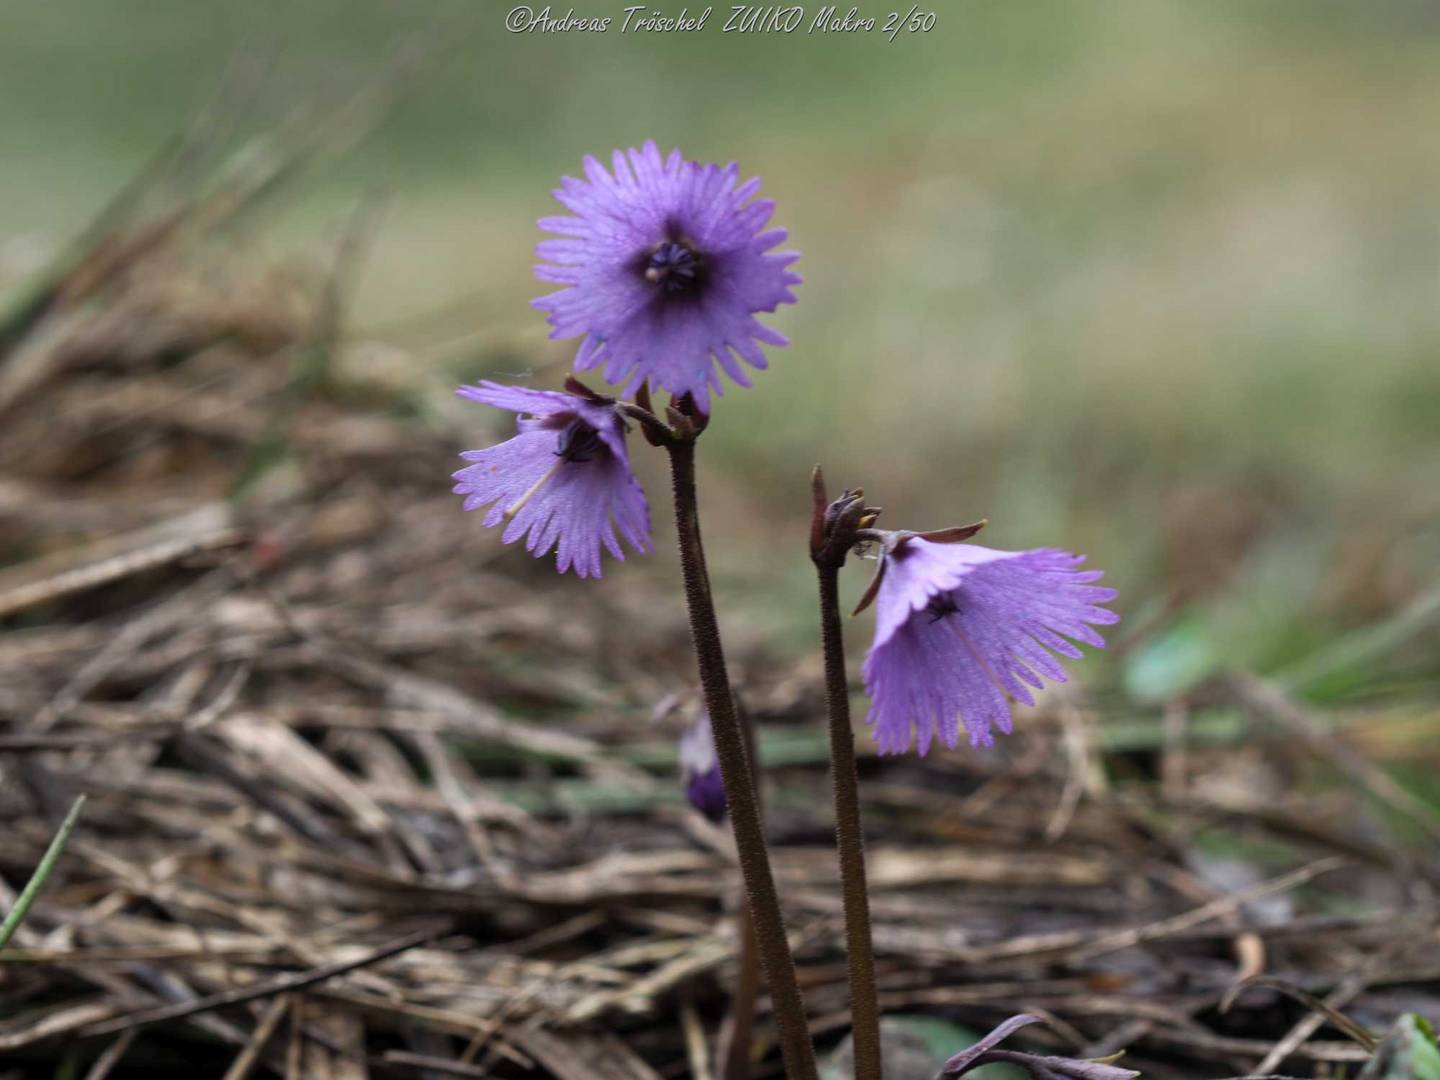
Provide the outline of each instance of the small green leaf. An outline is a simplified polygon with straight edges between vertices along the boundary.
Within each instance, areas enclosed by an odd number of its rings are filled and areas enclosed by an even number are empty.
[[[1139,648],[1127,661],[1123,676],[1126,689],[1137,700],[1154,702],[1167,701],[1184,693],[1216,670],[1220,663],[1219,651],[1205,622],[1194,616],[1186,616]]]
[[[1440,1080],[1440,1051],[1434,1030],[1428,1021],[1416,1014],[1411,1013],[1400,1016],[1376,1052],[1357,1080]]]

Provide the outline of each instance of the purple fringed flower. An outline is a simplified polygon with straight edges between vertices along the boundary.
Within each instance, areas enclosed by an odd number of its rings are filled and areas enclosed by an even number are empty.
[[[749,201],[761,185],[757,177],[737,186],[738,167],[684,161],[677,149],[664,159],[652,140],[641,148],[612,154],[613,177],[593,156],[584,158],[585,181],[565,177],[554,195],[573,215],[541,218],[539,226],[562,237],[537,244],[537,278],[567,287],[531,302],[548,313],[552,339],[584,335],[574,365],[580,371],[603,365],[605,379],[631,387],[643,379],[676,395],[692,394],[701,411],[709,414],[709,390],[724,394],[714,361],[741,387],[751,385],[735,354],[759,370],[768,365],[760,343],[783,346],[788,340],[753,317],[796,300],[790,288],[802,279],[787,269],[799,253],[770,251],[787,238],[785,229],[764,229],[775,205],[769,200]]]
[[[462,453],[463,458],[474,463],[455,473],[455,492],[465,495],[464,510],[491,507],[484,520],[486,528],[505,523],[502,541],[508,544],[528,534],[526,548],[538,558],[556,547],[559,572],[572,568],[580,577],[601,576],[601,544],[617,559],[625,558],[615,530],[638,552],[651,552],[648,504],[629,466],[625,440],[626,426],[616,409],[603,398],[587,398],[568,392],[509,387],[486,381],[457,391],[463,397],[520,413],[517,436],[494,447]]]
[[[702,710],[694,723],[679,740],[679,758],[686,796],[690,803],[712,822],[719,823],[727,813],[727,803],[708,713]]]
[[[1007,734],[1012,730],[1009,696],[1029,706],[1035,702],[1027,686],[1041,688],[1041,676],[1063,683],[1067,675],[1052,652],[1077,660],[1083,654],[1068,638],[1101,648],[1105,642],[1091,626],[1117,623],[1120,616],[1100,606],[1116,597],[1113,589],[1091,585],[1103,573],[1077,570],[1084,558],[1054,548],[1007,553],[969,544],[932,542],[914,534],[898,533],[888,542],[879,567],[876,634],[862,669],[871,704],[867,720],[882,753],[905,752],[918,732],[919,753],[925,754],[935,733],[951,749],[958,741],[958,720],[963,720],[971,745],[991,745],[993,727]]]
[[[1021,1014],[1007,1019],[978,1042],[947,1061],[936,1080],[954,1080],[986,1064],[997,1063],[1011,1064],[1024,1070],[1032,1080],[1133,1080],[1141,1076],[1139,1072],[1113,1065],[1110,1060],[1089,1060],[1040,1055],[1000,1049],[1000,1043],[1022,1027],[1041,1022],[1041,1018],[1033,1015]]]

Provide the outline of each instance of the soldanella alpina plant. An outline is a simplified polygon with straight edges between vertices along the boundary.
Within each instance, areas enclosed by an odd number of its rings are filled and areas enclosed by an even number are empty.
[[[522,539],[536,558],[555,552],[557,570],[598,578],[604,553],[651,552],[648,503],[629,464],[632,432],[668,454],[683,587],[703,700],[703,718],[681,743],[687,798],[713,822],[729,821],[747,901],[741,924],[742,955],[759,955],[788,1077],[813,1080],[818,1071],[763,827],[754,736],[731,691],[702,541],[695,480],[696,445],[711,422],[712,395],[723,395],[722,373],[749,388],[747,369],[768,366],[761,345],[785,345],[787,340],[756,317],[795,300],[794,252],[777,251],[787,232],[768,226],[774,203],[758,198],[759,179],[740,182],[738,166],[701,165],[651,143],[613,155],[609,171],[593,157],[583,159],[584,179],[564,178],[554,196],[570,213],[539,220],[554,237],[537,244],[537,277],[563,287],[536,300],[558,338],[579,338],[575,370],[598,369],[620,392],[604,395],[570,376],[558,390],[485,383],[460,389],[461,396],[518,414],[518,433],[496,446],[467,452],[454,489],[507,544]],[[1060,658],[1079,658],[1076,642],[1104,646],[1094,627],[1118,621],[1105,605],[1115,592],[1093,584],[1099,572],[1079,570],[1080,557],[1050,548],[1005,553],[964,543],[985,523],[931,532],[884,531],[858,489],[830,502],[818,467],[814,477],[810,554],[818,575],[838,853],[842,877],[856,1077],[879,1080],[883,1071],[859,797],[839,603],[839,571],[856,548],[879,551],[877,572],[859,607],[877,606],[876,634],[863,668],[872,734],[882,754],[929,748],[935,738],[953,749],[962,726],[975,746],[1011,729],[1011,702],[1032,704],[1043,679],[1065,680]],[[748,1046],[731,1046],[718,1063],[723,1080],[738,1080],[748,1072]],[[749,1008],[741,988],[734,1013],[747,1043]],[[662,410],[651,397],[662,390],[671,396]]]

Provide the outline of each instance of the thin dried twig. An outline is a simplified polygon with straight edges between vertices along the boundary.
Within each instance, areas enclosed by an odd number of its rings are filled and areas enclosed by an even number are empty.
[[[271,1002],[254,1030],[250,1039],[224,1075],[223,1080],[246,1080],[253,1070],[291,1005],[293,999],[287,994],[282,993],[276,996]],[[126,1034],[131,1035],[138,1029],[132,1028]]]
[[[162,1022],[188,1018],[206,1012],[296,991],[378,963],[435,939],[450,930],[449,923],[412,933],[355,959],[328,964],[312,970],[268,980],[248,988],[214,994],[194,1001],[137,1012],[92,1026],[81,1031],[84,1037],[102,1036]]]

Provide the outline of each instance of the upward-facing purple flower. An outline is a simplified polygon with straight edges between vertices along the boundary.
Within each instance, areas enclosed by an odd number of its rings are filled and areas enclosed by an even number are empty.
[[[750,201],[761,183],[757,177],[737,186],[738,165],[704,165],[683,159],[677,149],[664,159],[651,140],[640,149],[612,154],[613,176],[593,156],[584,158],[585,181],[565,177],[554,195],[573,215],[542,218],[539,226],[562,237],[537,244],[537,277],[567,287],[532,302],[547,313],[553,339],[583,336],[575,362],[577,371],[603,365],[605,379],[630,386],[643,379],[676,395],[691,393],[702,412],[709,413],[708,392],[724,393],[715,362],[740,386],[751,385],[735,354],[757,369],[768,365],[760,344],[786,345],[787,339],[754,318],[796,298],[789,288],[802,280],[787,268],[799,254],[770,251],[787,238],[785,229],[765,229],[775,204],[769,200]]]
[[[1067,676],[1054,654],[1079,659],[1083,653],[1066,638],[1103,648],[1104,641],[1091,625],[1114,624],[1120,616],[1100,606],[1116,597],[1113,589],[1091,585],[1103,573],[1077,570],[1084,557],[1051,548],[1009,553],[967,544],[934,542],[903,532],[887,543],[879,573],[876,634],[862,670],[872,704],[867,719],[882,753],[904,752],[918,733],[919,753],[927,753],[933,735],[953,749],[962,720],[972,745],[991,745],[993,729],[1011,732],[1010,697],[1029,705],[1035,703],[1028,687],[1041,688],[1041,676],[1063,683]]]
[[[580,577],[601,576],[601,544],[619,560],[624,558],[615,530],[637,551],[650,552],[648,502],[628,463],[625,421],[606,399],[588,398],[567,392],[508,387],[488,381],[459,389],[460,396],[519,413],[518,434],[502,444],[460,455],[473,463],[455,473],[455,492],[465,495],[464,510],[490,506],[483,525],[506,524],[501,540],[507,544],[527,535],[526,548],[537,557],[557,548],[557,568],[562,573],[572,567]]]

